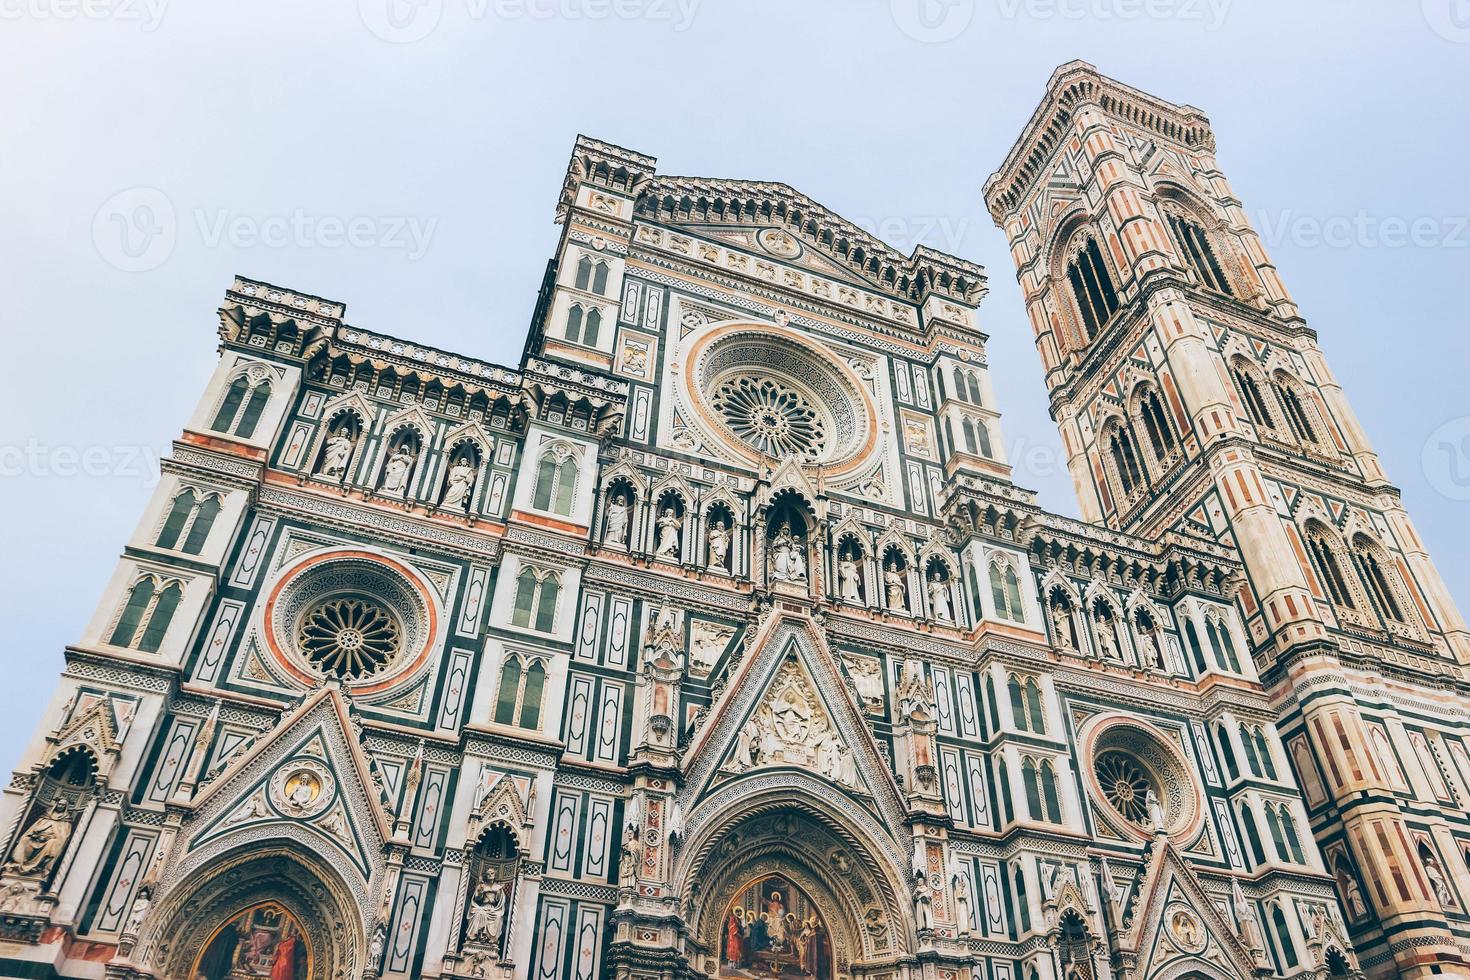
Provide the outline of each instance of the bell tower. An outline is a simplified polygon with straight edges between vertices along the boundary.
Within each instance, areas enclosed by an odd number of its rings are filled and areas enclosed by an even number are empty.
[[[1235,594],[1329,870],[1337,882],[1354,942],[1370,975],[1418,977],[1467,968],[1453,934],[1465,931],[1470,830],[1461,805],[1470,798],[1470,725],[1457,705],[1469,694],[1470,634],[1320,349],[1216,162],[1214,133],[1200,110],[1161,101],[1074,61],[1058,69],[1017,144],[985,187],[987,206],[1008,238],[1082,513],[1087,520],[1149,537],[1177,534],[1208,538],[1236,549],[1245,571]]]

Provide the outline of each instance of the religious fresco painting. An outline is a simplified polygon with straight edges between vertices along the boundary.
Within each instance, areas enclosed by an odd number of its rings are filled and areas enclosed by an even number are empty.
[[[270,980],[301,980],[310,975],[309,965],[310,955],[303,929],[291,914],[279,905],[269,903],[254,907],[235,916],[210,938],[188,980],[253,980],[258,977]]]
[[[723,918],[720,977],[736,978],[812,978],[816,980],[832,980],[832,945],[829,930],[813,902],[798,888],[783,876],[770,876],[752,883],[737,895]]]

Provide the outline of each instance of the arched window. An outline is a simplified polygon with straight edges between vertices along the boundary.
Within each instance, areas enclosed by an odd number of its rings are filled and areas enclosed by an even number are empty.
[[[998,794],[1002,804],[1005,822],[1009,823],[1014,821],[1014,814],[1011,789],[1008,779],[1008,768],[1006,762],[1002,760],[999,764]]]
[[[990,435],[987,424],[982,421],[976,421],[976,428],[980,454],[987,458],[993,458],[993,449]]]
[[[998,617],[1017,622],[1023,622],[1025,617],[1020,588],[1019,578],[1009,562],[992,561],[989,568],[989,577],[995,610]]]
[[[587,312],[582,343],[591,348],[597,346],[602,320],[602,312],[596,308]]]
[[[964,436],[965,447],[967,452],[973,455],[978,452],[978,448],[976,437],[975,425],[972,419],[967,417],[962,420],[962,429]]]
[[[1131,433],[1126,426],[1119,424],[1112,431],[1108,445],[1115,471],[1124,496],[1129,496],[1143,484],[1144,476]]]
[[[1029,718],[1029,728],[1033,733],[1044,735],[1047,729],[1045,715],[1042,704],[1040,688],[1038,682],[1033,678],[1028,678],[1024,684]]]
[[[1183,259],[1201,282],[1208,287],[1227,296],[1234,296],[1233,291],[1227,279],[1203,228],[1197,221],[1171,211],[1167,216],[1170,228]]]
[[[1095,238],[1090,237],[1067,266],[1067,276],[1089,340],[1093,340],[1119,307],[1117,294]]]
[[[1156,391],[1148,390],[1139,401],[1139,409],[1155,458],[1160,461],[1165,460],[1175,449],[1177,442],[1171,425]]]
[[[1333,538],[1327,530],[1320,525],[1312,523],[1306,529],[1307,550],[1312,564],[1328,596],[1334,605],[1346,609],[1357,609],[1352,592],[1344,575]]]
[[[1191,620],[1187,620],[1185,626],[1186,639],[1198,673],[1202,674],[1206,672],[1208,668],[1195,623]]]
[[[986,673],[986,690],[990,721],[991,733],[998,732],[1001,728],[1000,724],[996,691],[993,674]]]
[[[1403,610],[1397,598],[1393,582],[1390,577],[1393,573],[1386,567],[1386,561],[1377,545],[1364,535],[1358,535],[1353,541],[1353,558],[1375,607],[1382,618],[1401,624],[1406,622]]]
[[[1318,443],[1318,437],[1307,411],[1297,391],[1296,383],[1283,372],[1278,372],[1272,381],[1272,385],[1290,429],[1295,437],[1301,442]]]
[[[498,724],[509,725],[514,723],[515,709],[519,693],[522,672],[519,658],[514,655],[507,657],[502,667],[494,720]]]
[[[578,460],[572,455],[563,455],[553,451],[547,451],[542,456],[538,465],[535,485],[532,497],[532,505],[534,509],[551,512],[564,516],[570,516],[574,502],[578,471]]]
[[[574,343],[581,343],[584,308],[577,304],[573,304],[570,308],[564,332],[564,336],[567,341]]]
[[[1027,712],[1024,693],[1020,681],[1015,675],[1011,675],[1007,685],[1010,698],[1015,726],[1020,730],[1024,731],[1028,730],[1027,717]]]
[[[1275,420],[1270,410],[1254,373],[1243,358],[1238,358],[1232,363],[1231,372],[1239,390],[1243,401],[1253,422],[1268,429],[1275,429]]]
[[[1249,806],[1242,804],[1239,810],[1240,819],[1245,829],[1253,860],[1255,864],[1262,864],[1266,860],[1263,847],[1258,828],[1251,810]]]
[[[540,660],[533,662],[526,672],[521,704],[520,727],[534,730],[539,727],[542,700],[545,682],[545,666]]]
[[[589,256],[583,255],[578,262],[574,285],[579,289],[592,291],[600,295],[605,293],[608,281],[608,263],[600,260],[594,262]]]
[[[518,655],[508,655],[502,666],[495,705],[494,720],[496,724],[513,725],[532,730],[539,729],[546,677],[545,663],[537,658],[524,663]]]
[[[253,437],[270,395],[271,389],[268,381],[262,381],[252,386],[247,377],[242,374],[230,384],[210,426],[211,430],[236,436],[245,440]]]
[[[130,590],[128,598],[108,641],[112,645],[137,649],[143,652],[154,653],[159,649],[167,629],[182,597],[182,585],[174,580],[162,586],[150,575],[137,581]]]
[[[966,387],[969,401],[974,404],[979,405],[983,403],[980,385],[977,375],[973,372],[966,372]]]
[[[1021,866],[1017,863],[1014,867],[1014,877],[1020,930],[1022,934],[1029,933],[1031,929],[1031,919],[1025,879]]]
[[[173,499],[170,511],[156,541],[158,547],[171,550],[176,549],[195,555],[200,553],[220,509],[219,497],[211,494],[199,502],[193,490],[185,489]]]
[[[559,592],[559,581],[554,573],[539,573],[529,566],[524,566],[517,576],[515,598],[512,611],[512,625],[523,628],[532,628],[544,632],[550,632],[554,629],[556,608]]]
[[[1252,775],[1259,778],[1261,774],[1261,765],[1258,754],[1257,746],[1250,731],[1245,725],[1240,724],[1238,730],[1249,770]]]
[[[1231,637],[1230,631],[1224,622],[1216,615],[1207,614],[1205,618],[1206,631],[1215,660],[1220,670],[1241,673],[1241,665]]]
[[[1025,758],[1022,764],[1022,774],[1027,803],[1029,817],[1034,820],[1046,820],[1046,815],[1042,804],[1036,764],[1031,758]]]
[[[1057,777],[1052,763],[1048,760],[1042,763],[1038,772],[1038,777],[1041,783],[1042,795],[1046,810],[1046,818],[1049,822],[1060,824],[1062,820],[1062,816],[1058,792]]]
[[[1275,781],[1278,777],[1271,751],[1263,729],[1258,727],[1254,729],[1253,738],[1257,757],[1261,767],[1260,775]]]
[[[1289,857],[1295,863],[1301,865],[1306,863],[1298,832],[1293,818],[1288,808],[1283,805],[1279,810],[1279,818],[1281,825],[1283,838],[1287,846]]]

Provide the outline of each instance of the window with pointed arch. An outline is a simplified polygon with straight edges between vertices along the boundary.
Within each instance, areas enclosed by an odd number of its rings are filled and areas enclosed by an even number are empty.
[[[512,626],[548,633],[554,631],[560,588],[560,578],[555,572],[541,570],[529,565],[523,565],[517,576],[512,614]]]
[[[157,547],[168,550],[177,550],[189,555],[197,555],[202,552],[209,533],[221,508],[220,496],[216,493],[207,493],[184,487],[172,500],[169,511],[155,541]]]
[[[1268,403],[1259,370],[1243,356],[1238,356],[1231,360],[1231,374],[1246,410],[1253,423],[1271,432],[1275,432],[1277,428],[1276,418]]]
[[[1206,660],[1198,629],[1192,618],[1186,618],[1185,627],[1186,640],[1197,674],[1202,675],[1208,671],[1209,666]]]
[[[245,439],[253,438],[271,394],[271,385],[267,378],[253,384],[247,375],[242,374],[236,377],[227,388],[209,427],[213,431]]]
[[[1049,759],[1038,762],[1030,757],[1024,757],[1022,764],[1023,783],[1027,799],[1029,816],[1034,820],[1056,824],[1062,823],[1055,767]]]
[[[1386,623],[1407,625],[1404,607],[1399,597],[1400,591],[1397,575],[1390,565],[1386,554],[1380,546],[1366,535],[1360,533],[1354,537],[1352,548],[1353,560],[1375,609]]]
[[[545,660],[537,657],[523,657],[515,653],[507,655],[501,667],[494,717],[495,724],[512,725],[531,730],[540,730],[547,670]]]
[[[979,379],[976,371],[956,367],[953,373],[955,384],[955,394],[957,398],[975,405],[982,405],[983,401]]]
[[[1232,742],[1226,729],[1222,723],[1217,722],[1214,727],[1217,743],[1224,761],[1227,775],[1229,780],[1233,781],[1240,778],[1241,772]]]
[[[1066,275],[1088,341],[1094,340],[1120,307],[1117,292],[1097,240],[1092,234],[1086,234],[1080,238],[1067,264]]]
[[[1317,426],[1312,419],[1315,413],[1308,405],[1308,397],[1301,392],[1300,383],[1284,370],[1277,370],[1273,376],[1271,384],[1289,429],[1298,442],[1311,445],[1320,445],[1322,441]]]
[[[1145,475],[1133,435],[1129,427],[1120,420],[1115,420],[1105,432],[1103,440],[1109,463],[1109,467],[1121,501],[1130,498],[1145,485]]]
[[[1236,649],[1232,633],[1223,615],[1215,609],[1209,609],[1204,616],[1206,635],[1208,639],[1215,663],[1219,670],[1238,674],[1242,673],[1242,665]]]
[[[1309,560],[1324,591],[1334,606],[1341,610],[1356,612],[1357,606],[1348,578],[1344,573],[1339,544],[1335,534],[1318,522],[1313,521],[1306,524],[1305,535]]]
[[[1305,865],[1305,857],[1295,823],[1288,807],[1284,804],[1267,802],[1264,807],[1267,824],[1279,861]]]
[[[988,458],[993,458],[993,448],[988,427],[984,421],[964,416],[961,422],[964,450],[971,455],[978,455]]]
[[[1227,296],[1234,296],[1234,291],[1217,257],[1216,252],[1202,224],[1192,216],[1185,213],[1182,208],[1172,207],[1165,210],[1165,215],[1170,231],[1181,257],[1196,279],[1208,288]]]
[[[1008,778],[1008,767],[1006,761],[1000,760],[998,767],[999,778],[998,785],[998,794],[1001,801],[1005,823],[1008,824],[1014,821],[1013,796]]]
[[[587,307],[575,302],[570,307],[563,336],[567,341],[589,347],[597,347],[600,337],[604,315],[598,307]]]
[[[1002,558],[993,558],[989,563],[989,582],[996,615],[1000,618],[1015,622],[1024,622],[1026,618],[1019,577],[1012,562]]]
[[[1277,776],[1275,767],[1263,729],[1257,726],[1251,726],[1241,723],[1238,727],[1238,732],[1250,774],[1257,778],[1267,778],[1275,780]]]
[[[1044,711],[1041,688],[1036,678],[1011,674],[1007,683],[1015,726],[1020,731],[1043,735],[1047,733],[1046,716]]]
[[[1280,947],[1280,952],[1283,958],[1283,969],[1295,969],[1299,964],[1299,957],[1289,930],[1285,916],[1279,903],[1270,903],[1272,925]]]
[[[578,476],[579,462],[576,456],[563,448],[553,447],[543,451],[538,462],[531,504],[534,509],[563,516],[570,516],[574,505]]]
[[[152,653],[158,651],[183,595],[183,584],[177,580],[165,580],[153,575],[145,575],[134,582],[108,640],[111,645]]]
[[[1149,385],[1142,388],[1135,398],[1135,414],[1142,425],[1155,461],[1161,464],[1167,463],[1174,454],[1179,444],[1169,414],[1165,409],[1157,389]]]
[[[1237,813],[1246,835],[1254,865],[1264,864],[1267,860],[1257,824],[1252,810],[1247,802],[1242,801],[1237,807]]]
[[[582,254],[577,264],[574,282],[576,288],[605,296],[607,290],[609,274],[609,263],[605,260],[599,259],[595,260],[590,256]]]

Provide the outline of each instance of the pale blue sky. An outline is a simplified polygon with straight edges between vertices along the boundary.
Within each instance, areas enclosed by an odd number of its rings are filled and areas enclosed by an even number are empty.
[[[920,241],[986,264],[993,288],[981,311],[1017,481],[1039,490],[1046,505],[1075,514],[1008,254],[982,207],[980,186],[1004,156],[1057,65],[1077,57],[1161,97],[1202,107],[1215,124],[1220,160],[1321,342],[1456,595],[1470,602],[1470,561],[1461,549],[1470,494],[1465,313],[1470,7],[1464,0],[536,0],[343,0],[333,2],[129,0],[80,0],[0,0],[0,263],[6,271],[0,313],[9,369],[0,393],[0,615],[7,666],[0,718],[0,765],[13,762],[51,693],[65,644],[77,639],[152,488],[154,456],[180,431],[214,363],[216,306],[236,272],[344,301],[355,324],[478,356],[514,363],[555,233],[552,213],[574,135],[581,132],[657,156],[663,173],[782,180],[908,250]],[[114,217],[142,203],[173,237],[124,243]],[[1420,222],[1410,243],[1391,221]]]

